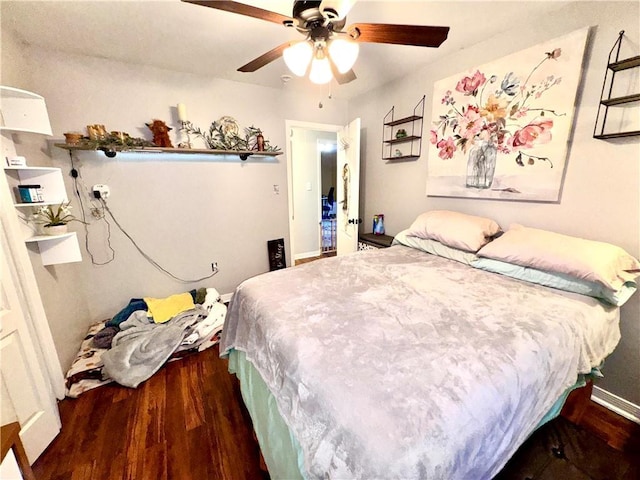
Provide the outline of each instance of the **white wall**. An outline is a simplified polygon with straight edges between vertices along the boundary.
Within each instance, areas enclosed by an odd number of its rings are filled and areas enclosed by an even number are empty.
[[[418,214],[429,209],[448,209],[495,218],[505,229],[513,222],[619,245],[636,257],[640,257],[640,144],[638,138],[612,141],[594,140],[592,135],[608,54],[621,29],[627,30],[620,58],[638,55],[639,51],[639,2],[576,2],[551,15],[528,19],[501,34],[430,65],[417,69],[413,75],[361,96],[349,103],[349,118],[360,116],[363,123],[363,142],[362,169],[365,227],[375,213],[384,212],[386,231],[392,235],[409,226]],[[426,143],[431,124],[431,111],[433,83],[438,80],[536,44],[588,26],[592,27],[585,58],[585,70],[582,84],[579,90],[574,133],[569,155],[561,200],[557,203],[535,203],[429,197],[425,195],[427,167]],[[599,384],[602,388],[640,405],[640,294],[636,294],[621,310],[622,341],[607,361],[604,371],[606,376]],[[381,124],[384,116],[394,104],[399,116],[410,113],[423,94],[427,95],[425,110],[424,144],[421,158],[415,162],[387,163],[381,160]]]
[[[83,185],[89,187],[97,183],[109,184],[112,193],[107,203],[119,222],[149,255],[178,276],[190,279],[211,274],[211,261],[218,261],[220,272],[212,279],[196,283],[181,284],[161,273],[144,260],[111,221],[111,244],[116,251],[115,261],[103,266],[93,266],[83,245],[83,263],[43,267],[34,253],[32,260],[63,369],[68,367],[90,323],[111,317],[133,297],[150,296],[160,297],[202,286],[213,286],[223,293],[232,292],[243,279],[268,271],[267,240],[283,237],[288,241],[286,156],[242,162],[236,157],[122,155],[110,160],[98,152],[80,152],[74,157]],[[215,120],[224,115],[233,116],[241,126],[259,126],[272,144],[285,148],[285,118],[317,123],[346,124],[346,103],[336,99],[318,110],[316,95],[302,95],[274,89],[92,58],[36,49],[11,42],[14,48],[4,49],[5,38],[10,34],[3,29],[3,72],[2,83],[36,92],[45,97],[55,138],[62,139],[66,131],[85,131],[86,125],[95,123],[136,136],[152,138],[144,123],[156,118],[164,119],[170,126],[177,126],[176,103],[186,103],[190,120],[204,130]],[[26,152],[30,165],[54,165],[62,168],[75,214],[81,213],[79,203],[74,194],[68,152],[55,147],[49,151],[41,140],[26,140],[17,153]],[[105,261],[109,255],[105,223],[91,219],[90,245],[97,262]],[[79,224],[74,224],[80,240],[84,246],[84,230]],[[28,75],[4,75],[6,71],[28,72]],[[274,195],[273,185],[280,185],[280,195]],[[175,146],[178,140],[175,129],[171,134]],[[82,187],[83,201],[89,201]]]

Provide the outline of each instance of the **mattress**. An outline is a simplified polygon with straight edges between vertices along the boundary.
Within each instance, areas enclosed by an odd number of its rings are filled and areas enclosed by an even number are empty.
[[[244,352],[275,400],[277,409],[299,447],[301,473],[308,478],[492,478],[536,427],[564,391],[575,383],[578,374],[591,372],[614,349],[619,339],[619,310],[591,298],[535,286],[402,246],[323,260],[257,277],[240,284],[230,305],[221,345],[223,355],[234,349]]]

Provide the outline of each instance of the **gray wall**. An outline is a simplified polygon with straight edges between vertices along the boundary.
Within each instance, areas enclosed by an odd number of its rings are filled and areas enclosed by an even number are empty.
[[[620,58],[638,55],[639,51],[639,2],[578,2],[563,8],[553,15],[523,19],[523,24],[507,29],[504,33],[427,66],[418,67],[413,75],[361,96],[349,102],[349,118],[362,117],[364,136],[362,170],[364,207],[363,218],[368,219],[378,212],[384,212],[386,231],[392,235],[409,226],[418,214],[429,209],[449,209],[493,218],[506,228],[513,222],[619,245],[636,257],[640,257],[640,144],[638,138],[612,141],[594,140],[592,135],[608,54],[621,29],[627,30]],[[561,199],[559,203],[535,203],[429,197],[425,196],[427,176],[426,144],[432,120],[431,113],[433,83],[440,79],[584,27],[592,27],[585,57],[586,62],[575,115],[575,128],[569,154]],[[640,294],[636,294],[621,310],[622,340],[604,367],[605,378],[597,385],[636,404],[640,404]],[[425,110],[424,144],[421,158],[414,162],[386,163],[380,159],[382,122],[384,116],[394,104],[396,111],[410,113],[423,94],[427,95]]]

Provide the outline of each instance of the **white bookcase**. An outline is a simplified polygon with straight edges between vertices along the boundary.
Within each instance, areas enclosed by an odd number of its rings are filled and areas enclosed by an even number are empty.
[[[37,245],[43,265],[50,265],[81,261],[82,259],[76,233],[74,232],[61,235],[49,236],[34,234],[34,230],[28,220],[34,209],[42,205],[57,205],[68,200],[61,169],[49,167],[13,167],[5,166],[2,187],[6,191],[2,194],[3,199],[11,198],[23,233],[24,241],[28,244],[33,243]],[[48,135],[52,135],[44,98],[40,95],[10,87],[0,86],[0,139],[2,143],[2,162],[6,165],[5,157],[16,155],[13,139],[13,133],[30,133]],[[17,187],[21,184],[38,184],[42,187],[43,201],[36,203],[21,203]]]

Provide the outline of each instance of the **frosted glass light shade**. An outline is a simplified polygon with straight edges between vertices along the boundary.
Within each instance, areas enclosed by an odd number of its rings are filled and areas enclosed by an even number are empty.
[[[293,73],[298,76],[304,76],[313,55],[313,46],[307,41],[302,41],[286,48],[283,52],[283,57],[287,66],[291,71]]]
[[[309,79],[316,84],[325,84],[329,82],[333,77],[330,64],[328,58],[324,57],[325,58],[314,58],[311,64],[311,70],[309,75]]]
[[[329,54],[340,73],[345,73],[352,68],[358,56],[359,51],[359,47],[358,43],[349,41],[342,39],[335,39],[330,42],[329,49]]]

